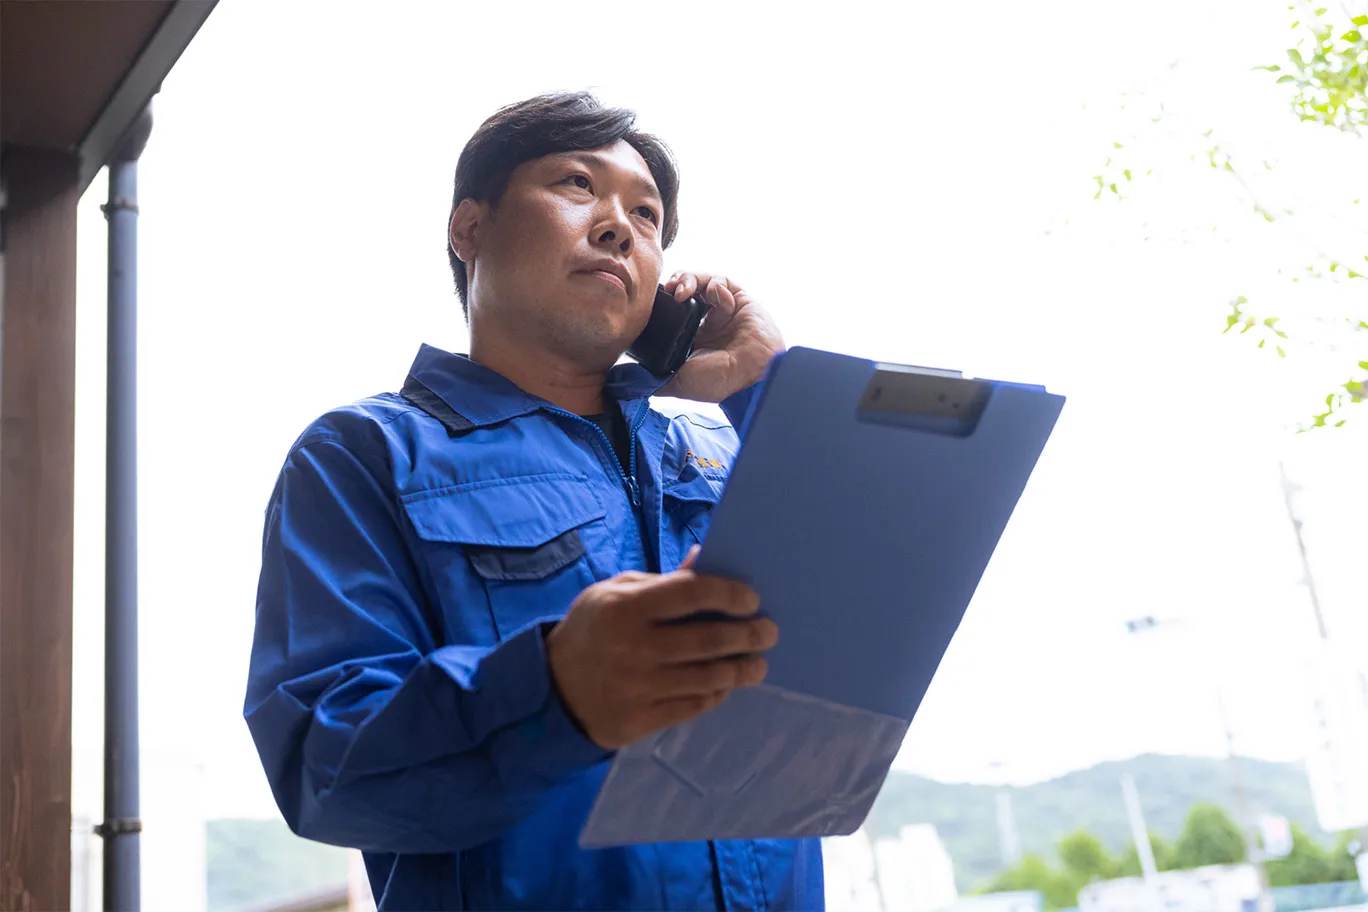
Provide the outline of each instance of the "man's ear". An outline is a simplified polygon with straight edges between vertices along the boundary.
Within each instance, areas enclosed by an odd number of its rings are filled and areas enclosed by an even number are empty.
[[[459,260],[468,264],[474,259],[477,248],[477,239],[486,217],[486,207],[472,198],[465,198],[457,207],[450,218],[448,236],[449,246]]]

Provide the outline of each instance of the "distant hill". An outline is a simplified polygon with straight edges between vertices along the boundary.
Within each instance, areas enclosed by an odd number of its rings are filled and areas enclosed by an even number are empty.
[[[211,912],[224,912],[255,907],[278,900],[284,900],[312,891],[343,885],[347,880],[347,858],[344,850],[302,839],[294,835],[282,820],[238,819],[208,820],[206,833],[207,909]]]
[[[1127,771],[1135,778],[1149,829],[1173,841],[1191,804],[1208,800],[1233,809],[1234,798],[1227,760],[1148,755],[1121,762],[1105,763],[1038,784],[1010,790],[1023,851],[1051,856],[1057,839],[1075,828],[1089,828],[1116,852],[1131,842],[1119,781]],[[280,820],[210,820],[207,831],[209,912],[226,912],[346,882],[346,859],[342,850],[298,839]],[[871,814],[870,826],[876,835],[894,835],[902,824],[934,823],[953,858],[961,890],[972,889],[993,876],[1000,867],[994,786],[946,783],[895,771],[889,778]],[[1242,766],[1246,791],[1255,810],[1280,813],[1318,835],[1308,783],[1302,766],[1244,759]]]
[[[1205,758],[1145,755],[1125,761],[1105,763],[1042,783],[1009,790],[1023,851],[1051,857],[1057,839],[1076,828],[1088,828],[1118,853],[1131,843],[1120,783],[1121,774],[1130,773],[1134,777],[1149,830],[1174,841],[1190,806],[1204,800],[1234,809],[1234,794],[1228,761]],[[902,824],[934,823],[953,858],[960,889],[972,889],[991,877],[1000,869],[995,787],[981,785],[944,783],[911,774],[893,772],[872,811],[869,824],[875,835],[894,835]],[[1245,759],[1240,762],[1246,791],[1253,810],[1280,813],[1319,836],[1308,782],[1302,766]]]

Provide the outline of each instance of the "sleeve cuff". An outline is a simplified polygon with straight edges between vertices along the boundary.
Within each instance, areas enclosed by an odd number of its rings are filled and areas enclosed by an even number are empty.
[[[611,758],[613,752],[598,745],[585,734],[563,703],[552,680],[545,647],[545,635],[556,621],[549,620],[533,623],[514,634],[487,656],[480,677],[486,679],[487,695],[500,701],[513,724],[499,734],[504,756],[534,775],[550,779],[586,769]],[[500,693],[496,696],[493,692],[496,681]]]
[[[763,381],[756,383],[737,392],[720,403],[721,408],[739,437],[744,437],[745,426],[748,420],[751,409],[758,396]]]

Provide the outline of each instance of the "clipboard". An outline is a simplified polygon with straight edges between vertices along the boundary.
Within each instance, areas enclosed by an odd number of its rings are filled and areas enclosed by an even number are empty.
[[[1064,398],[1032,385],[965,378],[956,372],[889,364],[796,347],[775,359],[742,427],[742,444],[695,567],[699,572],[748,582],[781,630],[765,684],[733,692],[719,708],[618,751],[579,838],[584,848],[652,842],[819,837],[851,834],[863,823],[1062,410]]]

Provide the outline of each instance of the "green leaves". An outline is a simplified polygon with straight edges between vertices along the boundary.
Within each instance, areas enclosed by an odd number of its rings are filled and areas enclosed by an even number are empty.
[[[1287,60],[1251,68],[1273,75],[1266,85],[1282,87],[1296,120],[1368,137],[1368,14],[1340,15],[1340,8],[1326,6],[1309,11],[1306,18],[1293,23],[1295,46],[1286,49]],[[1272,206],[1259,198],[1260,188],[1243,179],[1260,159],[1252,149],[1246,167],[1237,168],[1223,140],[1214,139],[1214,128],[1188,127],[1191,144],[1184,151],[1198,167],[1204,156],[1211,171],[1231,175],[1230,187],[1247,196],[1247,203],[1264,223],[1296,223],[1300,207]],[[1132,135],[1127,141],[1113,141],[1112,154],[1094,178],[1094,200],[1108,193],[1120,201],[1149,186],[1149,182],[1135,182],[1146,164],[1135,157],[1146,137]],[[1279,359],[1287,359],[1292,346],[1278,319],[1249,313],[1249,300],[1241,295],[1231,300],[1222,333],[1244,335],[1259,349],[1275,351]],[[1294,292],[1314,281],[1337,283],[1349,281],[1368,283],[1368,266],[1353,267],[1320,253],[1306,267],[1284,277],[1293,284],[1283,287]],[[1341,407],[1368,400],[1368,362],[1360,362],[1354,379],[1330,392],[1324,413],[1314,417],[1314,428],[1342,425]],[[1309,314],[1335,326],[1338,331],[1368,332],[1368,322],[1341,312]],[[1330,345],[1323,356],[1351,364],[1364,353],[1360,334],[1355,341],[1359,352],[1352,360],[1344,355],[1346,348]],[[1168,125],[1177,120],[1160,106],[1158,118],[1153,110],[1137,116]],[[1307,355],[1318,347],[1313,340],[1305,340]],[[1275,170],[1268,159],[1261,160],[1265,170]],[[1146,223],[1144,234],[1149,235],[1153,228]],[[1115,152],[1129,146],[1131,152]]]
[[[1313,840],[1297,824],[1291,824],[1292,846],[1290,853],[1284,858],[1268,861],[1266,866],[1271,885],[1277,887],[1326,883],[1334,882],[1338,872],[1329,852]]]
[[[1368,14],[1352,17],[1353,27],[1336,35],[1330,19],[1320,20],[1324,10],[1317,9],[1317,22],[1311,26],[1312,38],[1303,40],[1287,52],[1292,65],[1291,72],[1282,72],[1276,82],[1295,86],[1296,90],[1292,104],[1293,111],[1302,122],[1311,122],[1362,135],[1368,131],[1368,69],[1361,59],[1368,46],[1361,28],[1368,25]]]
[[[1244,837],[1238,826],[1224,810],[1218,806],[1209,804],[1196,804],[1190,810],[1175,849],[1175,862],[1177,867],[1186,869],[1223,864],[1238,864],[1246,859],[1246,850]]]

